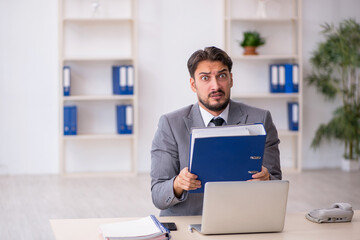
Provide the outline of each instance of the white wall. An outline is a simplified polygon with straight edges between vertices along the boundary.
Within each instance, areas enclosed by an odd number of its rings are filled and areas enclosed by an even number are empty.
[[[0,174],[19,174],[58,173],[58,86],[57,17],[57,0],[37,0],[31,1],[15,0],[13,1],[0,1]],[[222,0],[139,0],[139,44],[140,110],[139,171],[148,171],[150,166],[150,150],[152,138],[160,115],[194,102],[196,99],[189,87],[186,61],[192,52],[205,46],[214,45],[223,47]],[[305,87],[304,118],[303,167],[308,168],[333,167],[339,166],[338,158],[342,155],[343,147],[335,143],[329,145],[325,144],[315,152],[308,147],[319,123],[329,120],[335,104],[324,102],[322,96],[318,95],[313,88]],[[319,39],[320,24],[326,22],[337,22],[345,17],[356,16],[356,12],[360,7],[360,1],[354,0],[303,0],[303,36],[304,76],[310,70],[308,60]]]
[[[0,0],[0,7],[0,173],[20,174],[25,173],[58,173],[58,105],[57,42],[57,0],[44,0],[28,1],[22,0],[6,1]]]

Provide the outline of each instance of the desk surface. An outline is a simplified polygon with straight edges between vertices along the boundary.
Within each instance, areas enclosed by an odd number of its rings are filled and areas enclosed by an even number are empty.
[[[321,239],[332,240],[345,239],[349,240],[354,239],[360,239],[360,210],[356,210],[352,222],[348,223],[327,223],[319,224],[308,221],[305,217],[305,213],[287,213],[285,221],[285,226],[283,232],[279,233],[240,234],[222,235],[203,235],[195,231],[191,234],[188,230],[188,225],[191,224],[201,223],[201,216],[171,217],[159,217],[158,219],[163,222],[168,221],[177,223],[176,224],[179,230],[171,232],[172,239],[177,240],[190,239],[217,239],[221,240],[232,239],[253,239],[260,240],[264,239],[279,240],[286,240],[290,239],[301,240],[305,239],[308,240],[316,240]],[[99,232],[99,224],[121,221],[136,219],[137,218],[104,218],[102,219],[66,219],[50,220],[51,224],[56,240],[103,240]]]

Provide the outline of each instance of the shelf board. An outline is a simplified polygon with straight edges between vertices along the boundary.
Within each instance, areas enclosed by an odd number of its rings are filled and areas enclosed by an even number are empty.
[[[278,55],[274,54],[270,55],[263,54],[265,55],[258,54],[260,55],[246,55],[248,56],[241,55],[243,56],[238,56],[232,57],[234,61],[235,60],[282,60],[293,59],[297,59],[298,57],[298,55]]]
[[[134,139],[134,135],[132,134],[79,134],[77,135],[63,135],[63,139],[66,140],[101,140],[106,139],[117,140],[115,139],[122,140],[130,140]]]
[[[134,100],[134,95],[91,95],[87,96],[83,95],[84,96],[78,95],[74,95],[76,96],[64,96],[62,97],[63,101],[96,101],[121,100]]]
[[[277,22],[288,22],[297,21],[298,19],[297,17],[287,18],[244,18],[240,17],[238,18],[227,18],[228,20],[235,21],[253,22],[262,22],[260,23],[267,22],[272,22],[270,23]]]
[[[246,93],[242,94],[232,95],[233,98],[244,99],[295,99],[299,98],[299,93]]]
[[[131,22],[135,20],[132,18],[65,18],[63,20],[66,24],[67,22],[72,23],[115,23],[120,22],[118,23],[125,22]]]
[[[129,57],[113,56],[76,56],[78,57],[74,56],[76,57],[65,57],[64,56],[63,61],[133,61],[134,59],[133,57]]]

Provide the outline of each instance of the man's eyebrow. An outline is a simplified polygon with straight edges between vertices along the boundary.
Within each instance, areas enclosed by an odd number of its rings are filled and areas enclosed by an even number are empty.
[[[207,75],[211,73],[212,72],[201,72],[197,75],[202,75],[203,74]]]
[[[207,75],[211,73],[212,72],[201,72],[197,75],[202,75],[203,74]],[[218,73],[222,73],[227,71],[227,69],[225,68],[219,71],[218,72]]]

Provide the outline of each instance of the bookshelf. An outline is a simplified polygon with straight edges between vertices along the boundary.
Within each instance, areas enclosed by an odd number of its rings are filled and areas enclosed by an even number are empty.
[[[60,154],[59,158],[60,172],[65,175],[74,174],[86,175],[113,174],[136,174],[138,126],[138,122],[137,35],[137,0],[113,0],[101,1],[93,0],[89,1],[79,0],[58,0],[59,12],[59,95],[59,118]],[[114,95],[112,87],[112,69],[113,65],[132,65],[134,69],[134,94],[128,95]],[[120,104],[129,104],[133,106],[133,132],[129,134],[117,134],[116,106]],[[64,135],[64,106],[77,105],[77,135]],[[63,66],[70,66],[71,72],[71,96],[64,96]]]
[[[250,105],[270,110],[275,124],[277,126],[280,140],[280,157],[283,170],[290,170],[301,171],[302,166],[301,161],[302,138],[303,92],[302,67],[301,22],[301,0],[288,0],[266,1],[266,17],[257,17],[258,0],[224,0],[224,10],[225,48],[233,60],[234,86],[232,90],[232,97]],[[269,64],[281,64],[283,63],[299,64],[299,93],[270,93]],[[256,29],[266,40],[266,44],[258,48],[259,55],[249,56],[243,56],[243,49],[239,44],[243,37],[242,32]],[[294,101],[299,102],[299,131],[290,131],[288,128],[288,117],[287,102]]]

